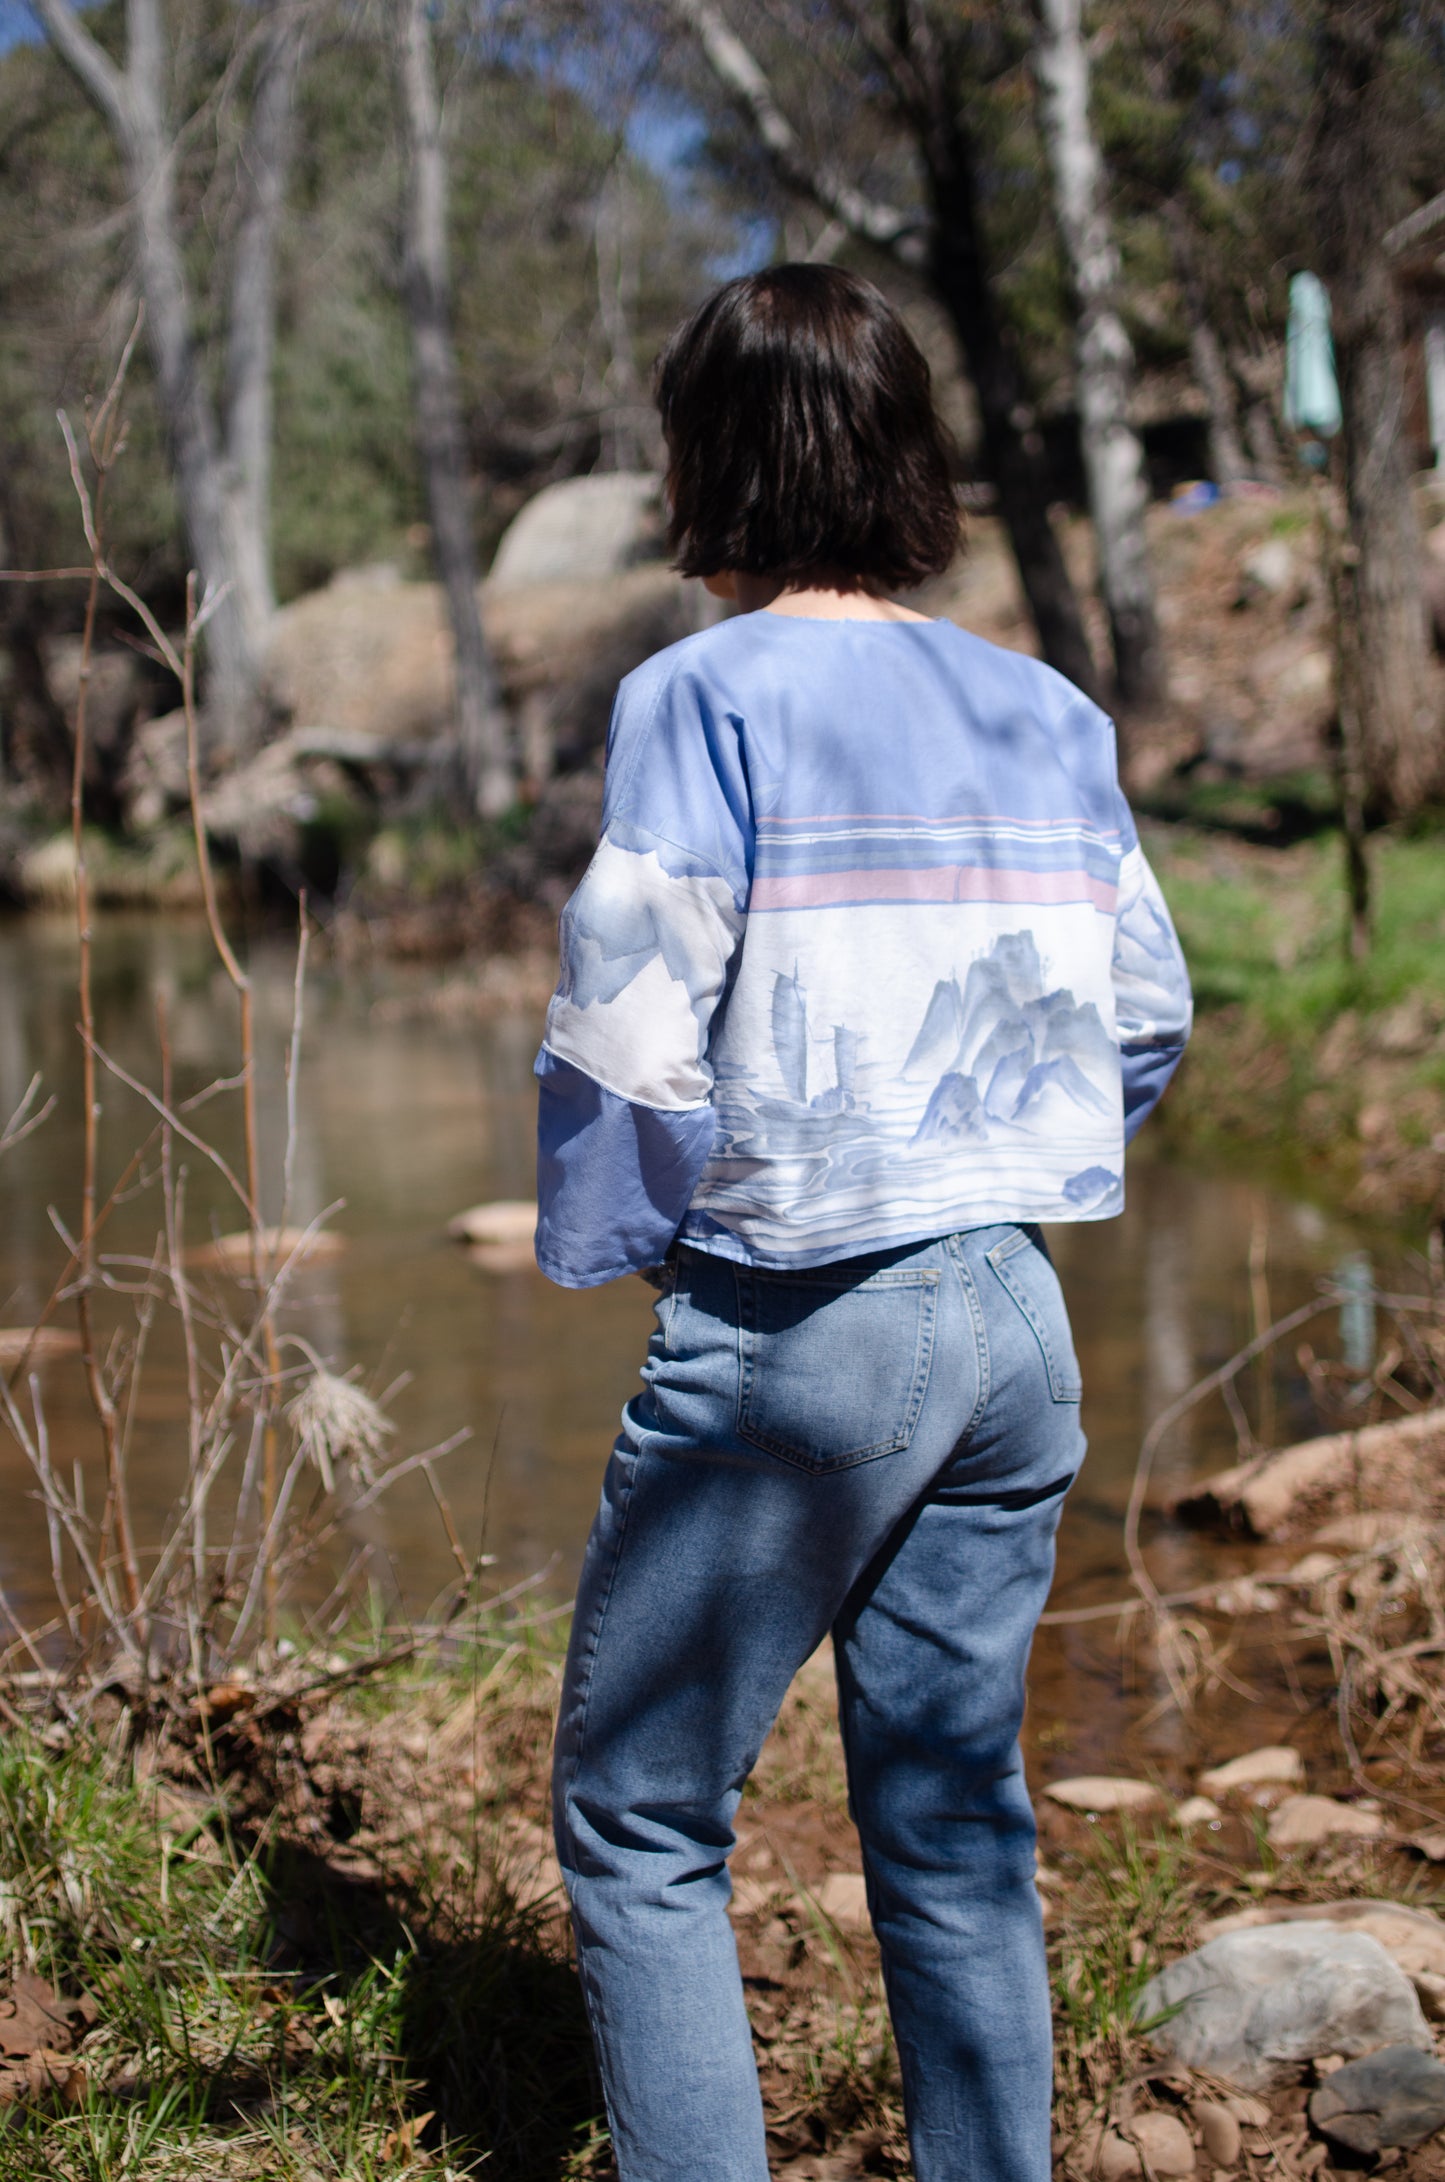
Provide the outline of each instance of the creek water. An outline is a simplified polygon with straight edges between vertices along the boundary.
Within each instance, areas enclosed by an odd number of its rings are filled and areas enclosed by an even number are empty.
[[[388,1400],[401,1453],[471,1433],[437,1470],[468,1551],[484,1537],[500,1581],[537,1573],[559,1598],[575,1572],[619,1410],[632,1387],[650,1323],[650,1293],[635,1279],[567,1295],[525,1267],[482,1271],[444,1233],[449,1216],[479,1201],[532,1195],[533,1057],[540,1023],[531,1012],[483,1022],[446,1000],[456,973],[322,968],[308,977],[287,1217],[302,1224],[332,1206],[341,1254],[296,1277],[285,1321],[337,1370],[354,1368],[373,1391],[405,1378]],[[1116,1221],[1052,1230],[1050,1240],[1074,1317],[1091,1453],[1063,1519],[1055,1607],[1114,1598],[1125,1588],[1120,1524],[1141,1435],[1160,1408],[1250,1338],[1250,1253],[1275,1315],[1302,1303],[1349,1252],[1369,1247],[1384,1275],[1404,1266],[1406,1242],[1363,1233],[1304,1197],[1256,1176],[1183,1163],[1151,1149],[1147,1136],[1130,1158],[1127,1213]],[[42,1129],[0,1161],[0,1324],[32,1324],[66,1258],[57,1223],[75,1229],[81,1181],[81,1098],[74,929],[67,919],[36,914],[0,926],[0,1116],[8,1114],[37,1070],[57,1107]],[[98,1044],[133,1077],[159,1084],[158,1003],[167,1023],[176,1099],[188,1099],[237,1068],[237,1005],[198,922],[125,915],[98,919],[93,974]],[[168,1314],[157,1315],[131,1428],[130,1473],[139,1535],[158,1538],[184,1465],[183,1354]],[[292,1022],[294,947],[266,937],[248,951],[256,995],[265,1217],[278,1217],[286,1130],[284,1059]],[[454,1565],[424,1478],[414,1473],[366,1516],[377,1575],[419,1611],[448,1584]],[[22,1452],[0,1432],[0,1581],[13,1612],[42,1619],[52,1606],[45,1528]],[[97,1506],[101,1465],[81,1367],[62,1357],[39,1374],[52,1455],[63,1472],[80,1462]],[[1038,1720],[1077,1715],[1080,1684],[1100,1687],[1098,1624],[1048,1631],[1035,1665]],[[1188,1417],[1160,1451],[1156,1499],[1188,1477],[1236,1458],[1237,1437],[1217,1402]],[[1160,1588],[1183,1589],[1240,1565],[1238,1554],[1154,1516],[1147,1539]],[[100,1191],[104,1194],[155,1121],[142,1099],[101,1068]],[[161,1215],[150,1167],[108,1220],[103,1247],[121,1281],[152,1254]],[[222,1180],[200,1155],[184,1147],[187,1231],[196,1240],[243,1224]],[[1268,1383],[1244,1382],[1246,1405],[1272,1404],[1276,1441],[1317,1429],[1291,1347]],[[190,1117],[232,1162],[241,1161],[240,1096],[229,1089]],[[1094,1695],[1086,1744],[1100,1749],[1118,1725],[1116,1700]],[[122,1339],[135,1322],[132,1301],[107,1295],[100,1316]],[[1326,1317],[1313,1336],[1322,1353],[1338,1352],[1338,1328]]]

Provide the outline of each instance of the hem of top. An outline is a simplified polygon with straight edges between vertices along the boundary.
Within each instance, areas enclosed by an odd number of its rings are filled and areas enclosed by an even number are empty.
[[[1023,1212],[996,1212],[991,1217],[973,1218],[951,1224],[933,1224],[901,1234],[888,1233],[869,1238],[853,1238],[844,1249],[824,1251],[816,1255],[782,1257],[753,1251],[730,1236],[699,1238],[679,1229],[676,1243],[701,1253],[765,1271],[802,1271],[855,1258],[923,1245],[956,1234],[964,1234],[998,1226],[1055,1226],[1098,1222],[1122,1216],[1123,1201],[1106,1209],[1085,1210],[1069,1207]]]
[[[554,1284],[565,1289],[582,1290],[598,1287],[618,1278],[643,1271],[645,1266],[626,1263],[603,1270],[590,1269],[583,1271],[563,1266],[534,1246],[534,1255],[539,1271]]]
[[[620,1090],[554,1047],[545,1037],[539,1047],[539,1057],[545,1053],[550,1059],[570,1068],[596,1087],[626,1105],[639,1107],[658,1115],[693,1114],[711,1109],[714,1101],[708,1096],[686,1105],[663,1106]]]

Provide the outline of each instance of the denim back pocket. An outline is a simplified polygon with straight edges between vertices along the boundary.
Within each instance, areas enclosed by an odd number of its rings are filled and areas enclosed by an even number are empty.
[[[1062,1290],[1041,1236],[1033,1228],[1020,1228],[987,1252],[987,1261],[1032,1330],[1044,1357],[1052,1398],[1058,1403],[1076,1403],[1082,1399],[1082,1377],[1075,1353]]]
[[[742,1439],[814,1474],[843,1469],[907,1448],[922,1408],[931,1366],[938,1285],[937,1269],[889,1265],[861,1278],[838,1265],[786,1273],[738,1268],[740,1365],[738,1431]]]

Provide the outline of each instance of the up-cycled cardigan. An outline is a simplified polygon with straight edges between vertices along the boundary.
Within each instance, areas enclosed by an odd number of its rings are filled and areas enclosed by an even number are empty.
[[[610,729],[600,847],[561,919],[562,971],[540,1053],[538,1264],[556,1282],[580,1288],[658,1263],[673,1241],[764,1268],[811,1266],[986,1224],[1104,1219],[1123,1209],[1123,1148],[1163,1092],[1190,1032],[1190,992],[1180,946],[1119,786],[1111,721],[1052,669],[939,621],[812,620],[760,611],[732,619],[658,653],[621,683]]]

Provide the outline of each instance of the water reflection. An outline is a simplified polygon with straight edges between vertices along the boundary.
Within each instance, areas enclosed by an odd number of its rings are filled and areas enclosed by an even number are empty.
[[[405,1379],[389,1399],[403,1447],[422,1448],[469,1425],[473,1438],[443,1469],[459,1529],[469,1549],[481,1539],[511,1574],[551,1566],[559,1592],[574,1571],[618,1413],[631,1388],[649,1323],[649,1294],[635,1280],[572,1296],[530,1273],[483,1274],[444,1235],[447,1218],[480,1199],[531,1195],[535,1021],[516,1019],[470,1027],[407,1010],[426,978],[321,970],[309,981],[289,1216],[304,1223],[337,1202],[344,1255],[298,1280],[288,1320],[336,1370],[358,1365],[374,1391]],[[1264,1220],[1271,1307],[1287,1311],[1362,1238],[1354,1229],[1247,1181],[1149,1159],[1131,1162],[1128,1211],[1121,1220],[1057,1230],[1050,1237],[1075,1318],[1091,1454],[1064,1521],[1056,1604],[1115,1596],[1121,1585],[1120,1518],[1142,1430],[1162,1406],[1249,1337],[1249,1235]],[[52,1121],[0,1166],[0,1321],[33,1319],[65,1257],[50,1210],[69,1226],[77,1219],[80,1120],[74,936],[66,922],[33,917],[0,927],[0,1102],[10,1109],[37,1068],[60,1103]],[[96,1002],[99,1042],[138,1078],[158,1080],[156,1001],[164,997],[180,1098],[235,1068],[235,1003],[198,926],[136,918],[108,920],[97,933]],[[134,1431],[132,1465],[141,1535],[156,1535],[183,1460],[184,1376],[173,1328],[157,1325]],[[283,1061],[293,1010],[291,949],[273,940],[252,949],[261,1055],[266,1218],[279,1217],[285,1128]],[[380,1508],[371,1535],[406,1600],[421,1607],[449,1581],[453,1566],[424,1479],[411,1478]],[[14,1605],[33,1613],[45,1604],[47,1552],[22,1457],[0,1443],[0,1579]],[[57,1460],[92,1465],[96,1440],[78,1367],[50,1366],[43,1390]],[[1235,1435],[1214,1406],[1182,1425],[1160,1453],[1160,1489],[1235,1455]],[[154,1119],[132,1092],[104,1082],[102,1188],[117,1174]],[[105,1234],[112,1255],[149,1257],[160,1214],[154,1185],[119,1206]],[[185,1183],[191,1232],[241,1224],[215,1173],[191,1154]],[[1153,1564],[1164,1589],[1200,1580],[1200,1542],[1163,1524],[1152,1537]],[[1279,1436],[1312,1428],[1303,1378],[1286,1358],[1274,1387]],[[1098,1631],[1061,1632],[1049,1655],[1079,1681],[1097,1672]],[[205,1114],[225,1155],[239,1161],[239,1097],[230,1092]],[[108,1298],[111,1327],[128,1324],[128,1305]]]

